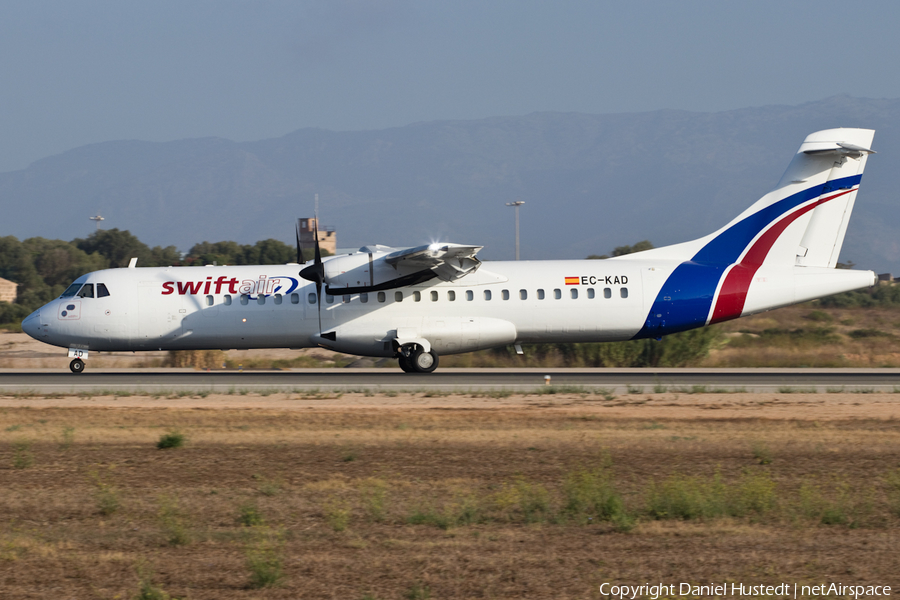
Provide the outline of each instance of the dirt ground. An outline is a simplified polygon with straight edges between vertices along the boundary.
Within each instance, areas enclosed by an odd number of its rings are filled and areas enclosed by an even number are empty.
[[[666,394],[516,396],[312,394],[90,397],[0,396],[0,598],[166,598],[313,598],[605,598],[603,584],[764,583],[900,585],[900,419],[900,394]],[[744,510],[674,516],[653,508],[655,499],[681,485],[683,494],[718,493],[717,497],[750,499]],[[602,495],[604,484],[616,489],[622,521],[597,508],[577,508],[574,498]],[[159,450],[156,444],[170,434],[184,435],[184,446]],[[253,577],[277,570],[271,586]]]

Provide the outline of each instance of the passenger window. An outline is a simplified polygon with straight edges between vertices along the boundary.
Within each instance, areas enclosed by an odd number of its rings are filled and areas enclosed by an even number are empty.
[[[578,289],[576,288],[572,288],[570,291],[572,300],[573,299],[577,299],[578,297]]]
[[[227,305],[231,305],[232,303],[232,299],[231,295],[225,295],[224,298],[224,304]]]
[[[249,300],[249,296],[246,294],[242,294],[240,297],[240,303],[243,305],[248,305]]]
[[[96,293],[97,291],[97,297],[100,298],[110,296],[110,294],[106,286],[102,283],[98,283]]]
[[[595,298],[595,292],[594,288],[588,288],[587,291],[587,296],[590,300],[591,299]]]
[[[81,288],[82,284],[78,283],[74,283],[69,286],[63,293],[60,297],[70,297],[75,296],[79,289]]]
[[[207,295],[206,298],[206,302],[207,306],[213,306],[214,304],[214,299],[212,295]]]
[[[561,290],[557,288],[558,289],[554,289],[554,298],[557,299],[561,299]]]
[[[309,293],[308,296],[308,303],[311,304],[316,304],[317,300],[317,295],[314,293]]]
[[[486,301],[490,301],[492,297],[492,293],[491,290],[485,290],[484,293],[484,298]]]
[[[266,302],[266,298],[265,296],[260,294],[259,296],[258,294],[257,301],[258,305],[264,305]]]
[[[325,298],[327,304],[333,304],[334,302],[334,296],[330,295],[331,294],[326,294]]]
[[[368,294],[366,293],[361,293],[359,296],[360,302],[363,303],[367,303],[368,301]]]
[[[278,305],[282,304],[282,295],[280,294],[276,294],[273,296],[274,302],[277,306]]]
[[[431,294],[431,300],[436,302],[439,298],[439,295],[437,291],[431,291],[430,296]]]
[[[621,298],[628,298],[628,289],[626,288],[621,288],[620,290],[620,294]]]
[[[291,303],[294,304],[299,304],[300,302],[300,297],[298,293],[292,293],[291,296]]]
[[[474,299],[474,292],[471,290],[467,290],[466,293],[466,297],[467,301],[473,301]]]
[[[419,291],[415,291],[413,294],[414,300],[416,302],[420,302],[421,300],[421,294]]]
[[[504,300],[509,300],[510,294],[509,296],[509,291],[504,289],[501,293],[503,301]]]
[[[604,288],[604,298],[608,299],[611,298],[611,288]]]
[[[451,291],[453,290],[449,291],[448,292],[448,300],[451,301],[455,301],[456,297],[456,295],[455,291]]]
[[[85,284],[81,289],[77,296],[84,298],[94,298],[94,284]]]
[[[403,300],[403,293],[399,291],[396,291],[394,295],[396,303],[397,302],[402,302]]]
[[[383,303],[386,301],[386,296],[384,292],[378,292],[377,298],[378,302]]]
[[[543,289],[538,289],[537,292],[537,297],[540,301],[541,300],[545,299],[545,293]]]
[[[522,300],[527,300],[527,290],[523,289],[519,291],[520,299]]]

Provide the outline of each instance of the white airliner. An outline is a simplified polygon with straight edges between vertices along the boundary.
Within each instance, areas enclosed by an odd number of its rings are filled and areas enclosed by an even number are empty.
[[[862,129],[831,129],[808,135],[776,188],[718,231],[692,241],[605,260],[482,262],[475,256],[482,246],[441,243],[407,249],[370,246],[348,255],[320,258],[303,267],[298,262],[277,266],[135,267],[101,270],[80,277],[60,296],[23,320],[22,329],[37,340],[68,349],[71,371],[81,373],[90,352],[115,351],[323,347],[348,354],[397,358],[403,371],[426,373],[436,369],[439,356],[521,343],[618,341],[666,335],[874,284],[875,273],[835,268],[875,131]]]

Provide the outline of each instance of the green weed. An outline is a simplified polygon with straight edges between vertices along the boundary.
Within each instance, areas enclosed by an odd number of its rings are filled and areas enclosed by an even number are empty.
[[[630,530],[634,524],[634,519],[626,511],[623,499],[614,485],[611,470],[611,460],[605,454],[597,467],[579,469],[568,473],[563,480],[564,511],[568,516],[583,524],[604,521],[611,522],[618,529],[624,531]]]
[[[405,592],[404,597],[410,600],[429,600],[431,597],[431,592],[429,587],[420,582],[416,582]]]
[[[652,482],[647,492],[647,509],[650,516],[656,519],[678,519],[687,520],[722,516],[726,515],[725,500],[725,486],[718,475],[711,481],[699,478],[672,475],[661,483]]]
[[[257,488],[260,494],[270,497],[274,496],[281,492],[284,483],[279,479],[270,479],[262,477],[261,482]]]
[[[650,516],[656,519],[677,519],[688,520],[728,516],[743,517],[752,514],[759,516],[769,513],[776,507],[777,496],[775,484],[766,473],[747,473],[727,486],[718,473],[712,478],[688,477],[680,475],[672,475],[661,483],[652,482],[647,491],[647,510]]]
[[[336,499],[332,499],[327,502],[323,508],[325,519],[329,526],[336,532],[341,532],[346,530],[350,521],[352,512],[350,506],[346,502]]]
[[[60,445],[60,449],[66,450],[70,448],[74,442],[75,427],[66,427],[62,429],[62,433]]]
[[[492,504],[499,512],[502,519],[511,522],[522,522],[531,523],[548,521],[551,516],[551,497],[549,491],[542,485],[532,483],[520,476],[511,483],[504,484],[499,491],[490,498]]]
[[[575,395],[586,396],[592,392],[583,386],[569,385],[550,385],[535,388],[531,393],[533,395]]]
[[[886,474],[884,481],[887,494],[889,509],[894,515],[900,517],[900,469],[896,469]]]
[[[99,514],[105,516],[109,516],[117,512],[121,505],[118,489],[105,480],[101,473],[96,469],[92,469],[88,475],[95,488],[94,496]],[[107,470],[108,474],[112,471],[114,467],[110,466]]]
[[[263,527],[257,527],[255,533],[256,540],[245,549],[246,563],[250,572],[249,587],[259,589],[278,586],[284,579],[284,546],[283,533],[278,530],[274,531]]]
[[[160,507],[158,513],[159,522],[167,543],[172,546],[179,546],[188,544],[191,540],[188,526],[188,519],[179,506],[177,498],[173,496],[161,496],[159,500]]]
[[[806,315],[805,318],[812,321],[817,322],[831,323],[834,320],[832,316],[828,313],[824,311],[820,310],[814,310]]]
[[[172,432],[162,435],[157,443],[156,447],[159,449],[163,449],[178,448],[182,447],[186,439],[185,435],[177,431],[172,431]]]
[[[138,593],[135,597],[136,600],[180,600],[171,596],[158,586],[153,583],[154,575],[152,568],[145,563],[140,562],[136,565],[136,569],[139,579],[139,589]]]
[[[247,503],[239,507],[238,523],[247,527],[254,527],[264,525],[265,521],[260,511],[256,505]]]
[[[440,510],[432,506],[417,509],[407,519],[407,523],[414,524],[430,525],[445,530],[455,527],[475,524],[483,520],[483,513],[477,498],[472,493],[462,492],[457,492],[453,501],[447,502]]]
[[[371,477],[362,481],[359,489],[362,506],[367,517],[374,522],[383,522],[386,517],[386,507],[388,495],[388,486],[387,482],[379,478]]]
[[[31,449],[32,445],[32,441],[25,439],[21,439],[13,442],[13,467],[16,469],[25,469],[30,467],[33,465],[34,459],[33,453]]]
[[[798,508],[801,515],[810,520],[817,521],[824,525],[846,525],[852,528],[859,527],[868,516],[871,510],[871,499],[869,495],[858,491],[854,493],[848,484],[839,481],[835,481],[825,489],[821,486],[806,481],[801,487],[798,494]]]
[[[772,463],[772,454],[767,445],[763,442],[754,442],[752,449],[753,458],[761,465],[767,465]]]

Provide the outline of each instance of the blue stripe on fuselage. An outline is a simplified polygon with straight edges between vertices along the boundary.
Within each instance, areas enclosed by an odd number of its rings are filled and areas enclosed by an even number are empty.
[[[666,280],[649,312],[644,325],[633,339],[655,337],[699,327],[705,325],[718,284],[727,267],[736,262],[743,252],[759,233],[783,215],[800,205],[834,190],[849,189],[861,183],[861,174],[827,182],[792,195],[748,216],[721,233],[699,250],[690,260],[680,264]]]

